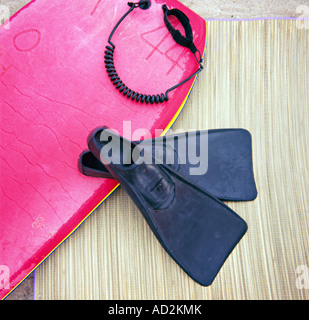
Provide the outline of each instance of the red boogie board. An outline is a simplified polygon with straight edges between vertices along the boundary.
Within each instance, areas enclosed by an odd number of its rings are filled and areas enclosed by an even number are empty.
[[[106,73],[104,63],[104,52],[111,29],[128,9],[127,1],[123,0],[53,0],[34,0],[16,14],[0,28],[0,100],[1,114],[0,133],[1,137],[0,174],[1,189],[0,252],[0,297],[4,298],[88,217],[91,213],[118,186],[114,180],[93,179],[84,176],[78,171],[77,160],[81,151],[86,148],[86,140],[90,131],[99,125],[106,125],[122,132],[123,121],[131,121],[131,130],[146,128],[155,136],[155,129],[167,130],[175,120],[187,99],[194,82],[195,77],[169,94],[169,101],[157,104],[142,104],[125,97],[115,89]],[[176,0],[152,0],[148,10],[135,9],[121,24],[112,38],[117,48],[114,58],[122,80],[141,92],[161,93],[196,72],[199,65],[190,50],[180,46],[175,42],[164,24],[162,6],[180,9],[189,17],[196,47],[203,54],[206,42],[206,24],[204,20]]]

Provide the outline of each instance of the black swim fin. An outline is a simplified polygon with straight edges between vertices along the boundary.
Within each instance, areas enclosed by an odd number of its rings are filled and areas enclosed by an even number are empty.
[[[229,201],[251,201],[255,199],[257,194],[253,171],[252,160],[252,150],[251,135],[246,129],[217,129],[209,130],[197,131],[175,134],[143,141],[143,147],[147,153],[151,153],[161,160],[163,164],[169,166],[184,177],[210,193],[219,199]],[[89,150],[85,150],[80,154],[78,166],[81,172],[88,176],[107,178],[112,179],[113,177],[105,167]],[[200,152],[208,153],[208,167],[206,173],[199,175],[194,175],[190,174],[190,168],[196,168],[198,164],[191,164],[189,148],[192,144],[196,146],[193,152],[202,154]],[[208,142],[204,140],[202,138],[208,138]],[[206,145],[202,148],[202,143]]]
[[[109,172],[120,184],[132,199],[140,210],[159,241],[169,254],[187,274],[200,284],[206,286],[211,284],[228,256],[246,232],[248,226],[239,216],[224,204],[191,182],[187,180],[170,167],[152,163],[155,160],[135,143],[121,137],[107,128],[103,128],[93,131],[88,138],[88,147],[95,157],[104,163]]]

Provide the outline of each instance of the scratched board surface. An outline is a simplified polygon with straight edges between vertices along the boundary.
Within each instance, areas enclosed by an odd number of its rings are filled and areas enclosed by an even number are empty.
[[[122,132],[123,121],[131,121],[131,129],[146,128],[154,135],[156,129],[168,129],[184,105],[195,79],[189,81],[178,89],[170,93],[170,100],[162,104],[146,105],[131,101],[116,91],[105,72],[104,59],[105,46],[112,28],[122,15],[128,10],[127,1],[118,0],[90,1],[58,0],[53,1],[35,0],[19,12],[0,29],[0,137],[1,147],[0,162],[1,194],[0,253],[1,277],[0,298],[4,297],[13,289],[85,219],[99,203],[117,187],[117,183],[110,180],[94,179],[81,175],[77,168],[77,160],[81,151],[86,148],[86,139],[89,132],[97,126],[108,125]],[[162,4],[181,9],[190,19],[194,33],[194,41],[199,51],[204,52],[206,32],[205,21],[180,3],[174,0],[160,1],[153,1],[149,10],[135,9],[118,29],[113,38],[117,50],[114,59],[121,79],[133,89],[150,94],[157,94],[165,91],[197,70],[198,66],[191,52],[175,43],[165,27],[163,19]]]

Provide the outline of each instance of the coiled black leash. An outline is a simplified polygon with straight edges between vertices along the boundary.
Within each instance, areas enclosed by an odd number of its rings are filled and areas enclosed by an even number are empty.
[[[153,95],[148,95],[137,92],[134,91],[125,85],[119,77],[115,68],[114,57],[115,46],[111,40],[116,30],[120,24],[135,8],[139,8],[145,10],[151,6],[150,0],[142,0],[137,3],[128,2],[130,8],[121,18],[114,27],[109,37],[108,41],[109,45],[106,46],[105,57],[105,66],[109,77],[116,89],[117,89],[125,96],[133,101],[149,104],[147,103],[162,103],[169,100],[168,93],[185,83],[202,71],[203,67],[202,64],[203,60],[200,51],[195,46],[193,42],[193,34],[189,19],[183,12],[177,9],[173,9],[169,10],[165,4],[162,7],[164,14],[164,21],[167,28],[175,41],[180,45],[188,48],[194,55],[196,60],[199,64],[199,69],[187,78],[169,89],[164,93]],[[176,17],[180,22],[184,28],[186,36],[184,37],[180,32],[173,27],[168,18],[171,15]],[[198,52],[199,57],[196,56]]]

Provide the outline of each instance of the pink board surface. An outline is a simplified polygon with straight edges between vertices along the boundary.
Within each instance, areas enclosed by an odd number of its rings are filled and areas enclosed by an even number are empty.
[[[34,0],[16,14],[0,28],[0,148],[0,191],[1,195],[0,226],[0,298],[4,298],[83,222],[86,217],[118,186],[113,180],[94,179],[84,176],[78,171],[77,162],[80,152],[87,147],[86,142],[88,133],[97,126],[106,125],[122,132],[123,121],[131,121],[131,131],[145,127],[155,137],[155,129],[169,129],[183,107],[194,82],[194,78],[169,94],[169,101],[161,104],[141,104],[126,98],[114,88],[106,73],[104,63],[104,52],[108,37],[115,24],[128,9],[127,1],[121,0],[53,0]],[[198,64],[189,50],[176,44],[164,25],[162,3],[171,8],[178,8],[189,17],[193,31],[195,45],[203,54],[206,41],[206,25],[203,19],[175,0],[153,0],[149,10],[135,9],[120,25],[113,37],[117,50],[114,58],[120,78],[129,86],[143,93],[155,94],[163,92],[198,70]]]

